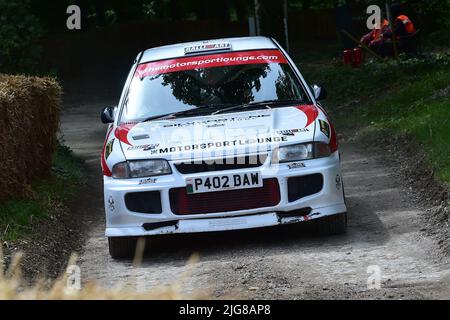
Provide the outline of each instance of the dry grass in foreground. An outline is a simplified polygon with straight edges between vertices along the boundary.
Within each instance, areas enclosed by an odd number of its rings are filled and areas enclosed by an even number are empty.
[[[211,297],[210,292],[187,294],[182,293],[181,279],[166,287],[156,288],[146,292],[141,292],[131,291],[132,287],[127,288],[125,284],[111,289],[103,288],[94,282],[85,283],[80,289],[71,289],[73,270],[73,266],[76,266],[76,256],[73,254],[68,263],[67,271],[57,280],[40,279],[31,285],[26,283],[22,274],[20,264],[23,254],[15,254],[8,269],[5,269],[3,255],[1,247],[0,248],[0,300],[120,300],[156,300],[161,299],[168,300],[191,299],[207,299]],[[194,264],[198,261],[198,255],[193,255],[187,263],[189,268],[181,278],[187,277]],[[141,254],[137,254],[134,263],[137,267],[140,263],[142,258],[143,246]]]

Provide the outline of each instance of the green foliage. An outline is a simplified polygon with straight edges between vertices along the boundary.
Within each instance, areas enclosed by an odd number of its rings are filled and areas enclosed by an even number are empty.
[[[429,30],[435,30],[439,28],[445,28],[450,27],[450,0],[430,0],[426,1],[420,0],[411,0],[406,2],[411,5],[419,16],[420,16],[424,26]]]
[[[37,42],[43,31],[39,19],[30,11],[30,0],[18,0],[14,1],[4,0],[0,0],[0,72],[7,73],[15,73],[28,72],[33,69],[37,65],[41,50]]]
[[[0,229],[3,233],[0,237],[0,239],[7,241],[15,240],[30,229],[29,225],[34,222],[36,222],[43,217],[47,215],[46,208],[39,203],[31,200],[10,200],[0,206]]]
[[[289,0],[289,5],[295,7],[303,8],[320,9],[326,9],[333,8],[336,6],[342,5],[346,3],[348,1],[344,0]]]
[[[418,18],[418,25],[428,30],[436,30],[440,28],[445,28],[450,26],[450,0],[429,0],[425,1],[421,0],[393,0],[390,2],[399,2],[404,4],[407,11],[413,13],[412,18]],[[351,7],[365,8],[370,5],[379,5],[384,12],[386,0],[289,0],[289,4],[293,7],[319,9],[330,9],[346,3]],[[366,15],[365,11],[360,11],[361,16]]]
[[[300,59],[300,65],[307,80],[311,83],[318,83],[324,85],[330,93],[330,98],[329,102],[334,105],[344,104],[348,102],[350,97],[354,100],[376,99],[390,91],[402,86],[407,83],[421,79],[423,74],[435,72],[450,64],[450,55],[447,53],[435,53],[420,59],[411,59],[401,56],[399,60],[393,60],[389,59],[381,61],[377,60],[373,60],[361,68],[352,68],[343,64],[339,61],[335,61],[331,64],[315,64],[309,63],[302,67],[302,62]]]
[[[450,71],[447,55],[446,59],[447,63],[442,70],[432,73],[422,73],[419,79],[402,87],[398,92],[388,95],[361,110],[361,118],[376,128],[387,129],[395,134],[406,134],[415,138],[421,145],[428,156],[431,165],[442,180],[450,184],[450,141],[447,137],[450,137]]]
[[[32,189],[28,198],[23,198],[13,199],[5,202],[0,205],[0,239],[6,241],[13,241],[25,235],[31,231],[35,223],[39,223],[40,220],[49,218],[63,209],[62,204],[65,201],[76,192],[81,184],[85,183],[86,175],[81,161],[74,157],[70,149],[65,146],[59,145],[58,150],[54,158],[51,178],[35,181],[32,185]]]
[[[441,180],[450,183],[450,117],[450,53],[442,51],[420,59],[405,59],[381,61],[375,60],[360,68],[353,68],[336,63],[332,65],[314,64],[307,64],[302,69],[309,82],[323,83],[329,92],[329,98],[325,103],[335,116],[339,127],[351,128],[357,126],[366,126],[373,130],[384,130],[393,135],[407,135],[414,138],[422,147],[428,157],[430,165]]]

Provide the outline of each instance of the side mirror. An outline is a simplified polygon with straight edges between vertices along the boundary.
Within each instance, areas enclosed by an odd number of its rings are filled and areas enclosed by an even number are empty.
[[[114,111],[115,107],[106,107],[102,110],[101,115],[101,119],[102,123],[106,124],[115,122],[114,121]]]
[[[322,100],[326,99],[327,95],[327,91],[322,87],[317,85],[312,85],[311,87],[312,89],[316,100]]]

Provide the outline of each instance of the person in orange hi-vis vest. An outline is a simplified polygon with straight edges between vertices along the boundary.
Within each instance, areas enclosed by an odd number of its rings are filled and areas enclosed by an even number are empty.
[[[384,19],[383,20],[380,27],[378,28],[373,29],[372,31],[365,35],[361,38],[360,42],[372,49],[376,49],[376,47],[380,45],[383,41],[384,35],[385,33],[390,32],[390,28],[388,20]]]
[[[391,27],[386,19],[383,19],[381,27],[373,30],[361,38],[361,43],[367,46],[375,52],[383,56],[393,56],[392,39],[392,35],[393,35]],[[401,4],[392,4],[391,9],[392,17],[395,17],[393,21],[396,37],[400,44],[401,45],[404,38],[408,36],[416,34],[416,29],[412,21],[407,15],[403,13],[403,8]]]
[[[395,17],[394,24],[396,37],[401,40],[401,38],[412,35],[416,33],[416,29],[412,21],[403,11],[403,6],[400,4],[392,4],[391,9],[392,17]],[[383,38],[392,38],[392,30],[389,30],[383,34]]]

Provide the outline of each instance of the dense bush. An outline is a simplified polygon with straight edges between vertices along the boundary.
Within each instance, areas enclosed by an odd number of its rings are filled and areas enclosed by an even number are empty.
[[[424,28],[428,30],[436,30],[450,27],[450,0],[430,0],[426,1],[420,0],[412,0],[408,1],[411,6],[417,13],[420,18]]]
[[[0,0],[0,72],[15,73],[25,72],[29,73],[33,71],[35,66],[39,63],[38,59],[41,53],[41,49],[38,44],[38,40],[41,36],[43,32],[39,21],[30,8],[30,0]]]
[[[18,197],[26,195],[30,183],[37,178],[45,177],[50,174],[53,156],[56,149],[56,133],[59,127],[59,118],[61,91],[59,84],[51,78],[46,78],[0,75],[0,162],[3,168],[0,172],[0,201],[13,197]]]

